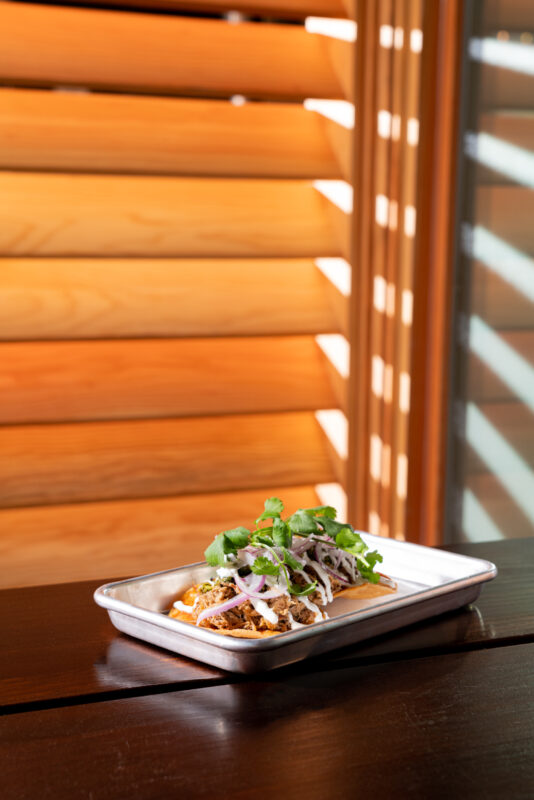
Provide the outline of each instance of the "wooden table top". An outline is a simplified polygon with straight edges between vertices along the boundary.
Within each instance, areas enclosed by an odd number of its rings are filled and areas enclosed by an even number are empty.
[[[379,791],[382,797],[533,797],[534,778],[534,538],[450,548],[497,563],[499,578],[485,586],[476,605],[288,668],[252,677],[231,675],[142,644],[118,634],[92,599],[95,582],[0,592],[0,615],[3,629],[0,678],[0,739],[3,755],[2,798],[150,798],[183,796],[246,798],[275,791],[285,797],[342,798]]]

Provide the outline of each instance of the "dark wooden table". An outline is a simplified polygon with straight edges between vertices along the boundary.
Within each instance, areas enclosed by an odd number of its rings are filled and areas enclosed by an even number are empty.
[[[500,576],[484,588],[476,605],[292,667],[252,677],[231,675],[142,644],[118,634],[91,598],[98,581],[0,592],[2,634],[0,685],[1,799],[57,798],[258,798],[370,798],[534,798],[534,538],[449,548],[496,562]]]

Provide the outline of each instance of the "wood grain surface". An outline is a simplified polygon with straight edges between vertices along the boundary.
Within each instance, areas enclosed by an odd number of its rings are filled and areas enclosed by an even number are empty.
[[[279,103],[247,103],[239,107],[226,101],[176,98],[155,98],[10,89],[0,89],[0,166],[7,169],[220,176],[335,178],[349,178],[351,168],[343,154],[350,149],[350,131],[299,104]]]
[[[0,423],[60,422],[115,419],[168,417],[335,408],[343,391],[336,393],[330,380],[326,357],[313,337],[274,337],[86,342],[39,342],[0,345],[3,389],[0,407]]]
[[[332,460],[326,445],[325,435],[312,412],[293,413],[234,415],[194,418],[51,425],[32,425],[7,427],[3,430],[0,445],[0,506],[6,507],[163,496],[264,487],[270,485],[299,485],[331,482],[336,479]]]
[[[93,502],[67,505],[21,508],[0,510],[0,562],[3,566],[0,575],[0,588],[68,582],[114,576],[143,574],[197,561],[216,533],[244,524],[250,526],[262,508],[266,497],[281,496],[289,513],[299,508],[317,506],[319,498],[313,486],[282,487],[267,486],[256,490],[211,493],[177,497],[122,501]]]
[[[255,17],[302,19],[310,15],[329,17],[344,17],[349,14],[351,7],[351,0],[285,0],[232,0],[232,8]],[[228,0],[113,0],[113,4],[106,0],[85,0],[85,6],[107,6],[145,9],[149,10],[156,9],[174,10],[179,12],[185,9],[201,13],[205,12],[224,13],[228,11]],[[60,5],[76,4],[70,0],[61,0]]]
[[[322,333],[343,332],[347,325],[347,300],[309,259],[32,259],[19,258],[0,260],[0,338],[5,340],[66,339],[159,336],[174,337]],[[238,287],[239,303],[235,302]]]
[[[345,98],[350,90],[348,83],[350,75],[345,69],[352,43],[306,32],[302,26],[248,23],[232,25],[223,20],[186,18],[103,10],[42,6],[23,3],[0,2],[0,21],[4,40],[0,58],[0,78],[2,82],[36,87],[62,85],[211,96],[240,94],[250,97],[286,98],[297,99],[309,97]]]
[[[286,676],[273,674],[239,684],[212,687],[12,715],[0,721],[4,755],[3,796],[8,800],[71,797],[81,794],[100,799],[134,795],[138,798],[157,798],[177,794],[209,799],[229,786],[232,797],[248,800],[252,794],[275,795],[283,785],[284,797],[345,798],[372,794],[384,797],[409,797],[529,798],[534,780],[534,644],[496,649]],[[285,754],[277,760],[259,756],[259,752]]]
[[[39,256],[252,256],[342,256],[346,251],[345,240],[348,236],[349,217],[342,214],[341,230],[336,229],[336,209],[309,181],[102,176],[5,173],[0,178],[0,255]]]
[[[85,698],[114,694],[117,698],[133,690],[217,677],[216,671],[120,635],[112,627],[106,612],[95,605],[91,597],[95,587],[113,578],[112,572],[102,572],[98,581],[0,591],[0,617],[2,621],[3,661],[0,682],[0,706],[56,701],[69,697],[78,704]],[[455,552],[495,561],[500,572],[497,578],[485,586],[476,604],[305,662],[279,672],[286,676],[316,672],[344,666],[402,660],[425,655],[523,644],[534,641],[534,606],[531,601],[534,539],[451,546]],[[151,524],[150,507],[138,502],[139,517],[121,517],[118,504],[108,519],[115,513],[116,525],[107,527],[108,548],[112,552],[114,538],[123,549],[123,559],[105,561],[106,531],[95,536],[95,544],[75,545],[80,559],[118,568],[122,563],[124,576],[196,562],[206,544],[223,525],[247,522],[244,512],[253,516],[263,493],[257,492],[255,497],[235,494],[233,508],[225,498],[218,517],[217,496],[204,498],[206,526],[199,522],[200,506],[188,500],[189,512],[198,514],[189,524],[182,505],[169,501],[153,503]],[[26,545],[37,530],[32,527],[31,510],[11,514],[10,520]],[[309,502],[310,489],[291,492],[278,490],[290,510]],[[56,542],[71,547],[68,533],[75,511],[74,507],[59,520]],[[154,540],[154,554],[143,541],[143,529],[149,539],[158,520],[161,526]],[[139,568],[144,551],[146,569]],[[41,553],[37,542],[35,554],[37,559]],[[137,569],[130,570],[137,555]],[[80,525],[85,521],[81,510]],[[11,564],[7,553],[6,567]],[[171,518],[176,509],[176,522]]]

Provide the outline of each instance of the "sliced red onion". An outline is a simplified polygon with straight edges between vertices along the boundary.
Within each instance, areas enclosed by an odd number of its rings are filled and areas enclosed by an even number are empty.
[[[301,543],[296,545],[291,551],[293,555],[299,555],[309,549],[313,543],[313,540],[307,539]]]
[[[327,565],[323,563],[322,565],[324,569],[327,572],[336,579],[345,584],[349,585],[352,583],[347,578],[343,576],[339,573],[332,569]]]
[[[249,597],[251,597],[264,600],[273,598],[278,596],[283,593],[277,589],[272,589],[262,593],[261,590],[265,584],[266,579],[264,575],[260,576],[256,576],[261,580],[256,581],[254,585],[250,585],[236,573],[235,582],[241,592]]]
[[[332,565],[334,569],[338,569],[340,564],[341,559],[342,557],[338,550],[333,554],[332,561]]]
[[[241,593],[220,604],[206,608],[197,616],[196,626],[205,619],[225,612],[243,603],[248,599],[247,595]]]

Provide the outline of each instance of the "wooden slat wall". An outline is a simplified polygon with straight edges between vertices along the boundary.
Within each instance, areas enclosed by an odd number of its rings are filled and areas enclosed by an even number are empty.
[[[127,576],[167,569],[187,563],[194,563],[213,538],[213,531],[252,524],[267,495],[284,497],[289,514],[301,506],[307,507],[317,505],[318,497],[312,486],[289,487],[276,485],[257,490],[247,490],[165,498],[157,498],[18,508],[0,510],[0,530],[17,534],[0,536],[0,562],[3,566],[2,583],[3,587],[61,582],[67,578],[73,581]]]
[[[208,540],[219,530],[255,518],[266,495],[282,494],[290,510],[319,501],[314,486],[344,479],[345,464],[327,440],[315,414],[317,409],[346,407],[346,383],[315,342],[315,334],[347,332],[348,300],[320,271],[314,258],[349,255],[349,217],[317,190],[314,180],[351,176],[351,132],[301,105],[306,96],[345,99],[352,95],[351,43],[307,32],[302,24],[257,23],[102,9],[0,2],[0,22],[4,44],[0,57],[0,273],[0,425],[0,553],[4,586],[148,571],[199,558]],[[331,8],[317,1],[290,0],[284,12],[269,0],[250,3],[255,18],[280,13],[296,19]],[[218,3],[170,2],[166,8],[218,11]],[[334,15],[348,16],[352,10],[331,3]],[[227,102],[232,94],[247,96],[245,105]],[[147,0],[143,10],[164,6]]]
[[[175,419],[5,427],[0,446],[0,506],[7,507],[188,494],[277,485],[295,485],[335,481],[335,472],[321,431],[312,412],[277,414],[236,415]]]
[[[202,336],[323,333],[345,332],[347,324],[347,300],[316,267],[312,259],[108,259],[4,258],[0,272],[0,340]],[[239,286],[239,303],[236,303],[236,286]]]
[[[58,170],[62,171],[163,174],[176,175],[330,178],[351,177],[342,173],[344,153],[350,150],[350,131],[297,104],[253,103],[237,106],[224,101],[114,96],[11,89],[0,89],[0,167],[8,169]]]
[[[162,417],[297,410],[336,407],[337,398],[328,376],[325,357],[313,337],[288,337],[228,338],[186,340],[155,340],[6,344],[1,348],[4,385],[0,410],[0,423],[48,422]],[[265,376],[277,375],[272,383]]]
[[[3,33],[3,46],[0,52],[0,80],[15,85],[66,85],[147,92],[215,96],[239,93],[251,97],[299,99],[305,97],[345,98],[351,92],[351,74],[345,67],[349,64],[350,43],[308,33],[302,27],[249,23],[231,25],[221,20],[200,19],[12,3],[0,2],[0,28]]]
[[[392,3],[385,0],[363,1],[357,5],[358,22],[356,106],[360,109],[356,133],[355,182],[359,203],[355,224],[354,250],[359,265],[357,290],[351,294],[349,319],[352,351],[351,374],[362,376],[367,391],[360,391],[356,380],[349,385],[349,410],[352,433],[350,441],[348,484],[354,517],[360,527],[380,535],[404,538],[412,535],[406,519],[406,467],[408,460],[408,427],[410,400],[410,378],[413,349],[420,346],[411,325],[410,307],[414,286],[416,203],[416,185],[420,160],[417,134],[420,115],[420,84],[422,68],[420,42],[429,4],[408,0]]]
[[[160,9],[180,11],[185,9],[200,12],[227,13],[231,4],[233,10],[256,17],[261,17],[281,19],[303,19],[308,16],[335,17],[354,16],[354,4],[349,0],[285,0],[234,0],[230,3],[226,0],[168,0],[113,0],[113,6],[131,8],[138,7],[146,9]],[[85,0],[83,5],[94,6],[110,5],[106,0]],[[73,0],[61,0],[67,5],[77,5]]]
[[[0,177],[0,213],[4,220],[0,233],[0,251],[7,255],[38,256],[249,256],[340,256],[347,253],[348,223],[308,181],[280,180],[202,179],[150,177],[23,174],[6,173]],[[346,230],[336,230],[336,218],[346,225]]]

